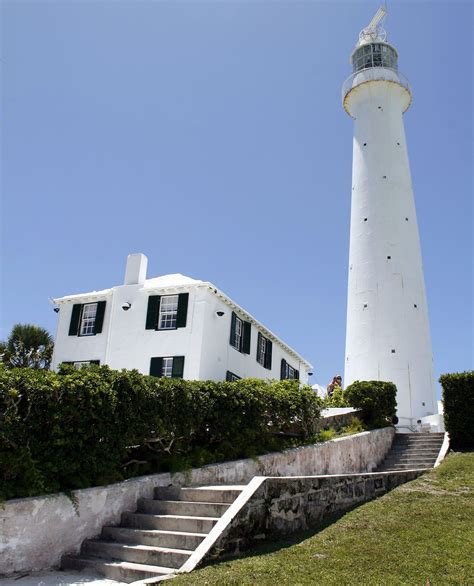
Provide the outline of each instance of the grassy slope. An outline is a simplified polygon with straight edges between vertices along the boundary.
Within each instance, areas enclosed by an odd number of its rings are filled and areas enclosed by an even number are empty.
[[[173,581],[173,586],[186,585],[258,585],[291,586],[317,584],[385,585],[416,584],[423,585],[474,584],[474,453],[451,454],[440,467],[412,482],[406,484],[377,500],[366,504],[346,514],[329,526],[294,536],[290,539],[261,547],[245,557],[209,566]]]

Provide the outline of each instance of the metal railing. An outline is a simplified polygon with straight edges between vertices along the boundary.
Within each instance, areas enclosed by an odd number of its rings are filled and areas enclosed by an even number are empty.
[[[344,82],[342,88],[342,100],[343,104],[348,93],[356,87],[364,83],[372,81],[388,81],[397,83],[406,89],[411,94],[410,86],[407,78],[401,73],[394,69],[382,67],[370,67],[352,73]]]

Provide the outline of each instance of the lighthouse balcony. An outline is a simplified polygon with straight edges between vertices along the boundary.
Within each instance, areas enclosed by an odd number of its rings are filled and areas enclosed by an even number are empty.
[[[394,83],[402,87],[407,91],[409,98],[404,112],[408,108],[411,102],[411,91],[408,80],[403,74],[394,69],[385,67],[368,67],[364,69],[356,71],[347,78],[343,84],[342,89],[342,100],[345,110],[350,114],[347,101],[350,93],[356,88],[364,84],[373,82],[382,81]]]

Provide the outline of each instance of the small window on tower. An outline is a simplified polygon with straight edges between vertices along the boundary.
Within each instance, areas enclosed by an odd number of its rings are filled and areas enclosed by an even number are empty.
[[[364,222],[367,222],[367,218],[364,218]]]
[[[387,256],[387,260],[390,260],[391,258],[391,256]]]
[[[396,353],[395,349],[393,349],[392,348],[391,353]]]

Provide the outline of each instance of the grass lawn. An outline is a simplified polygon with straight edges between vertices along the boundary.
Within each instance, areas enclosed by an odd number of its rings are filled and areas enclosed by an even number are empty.
[[[408,585],[435,586],[449,584],[474,585],[474,453],[450,454],[440,467],[376,500],[365,504],[344,515],[330,525],[260,547],[240,558],[236,558],[208,566],[172,581],[173,586],[190,585],[292,585]]]

